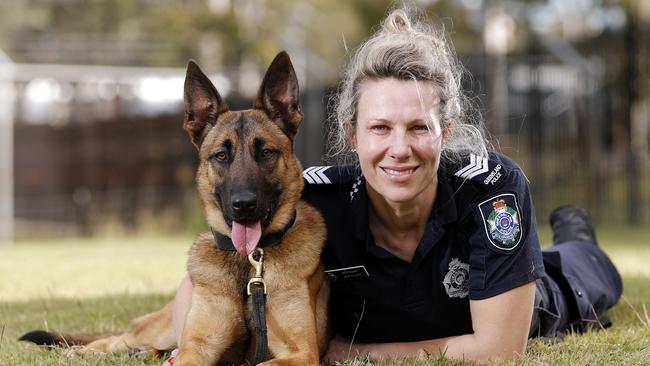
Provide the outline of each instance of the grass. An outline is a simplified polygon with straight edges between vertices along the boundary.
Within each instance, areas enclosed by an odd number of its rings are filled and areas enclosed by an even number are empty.
[[[0,248],[0,365],[161,365],[161,359],[150,357],[132,357],[124,354],[106,356],[88,360],[68,357],[65,350],[49,350],[15,341],[21,334],[32,329],[64,330],[84,333],[120,331],[128,328],[131,320],[137,316],[160,307],[169,300],[183,275],[186,253],[192,239],[188,237],[169,237],[165,238],[123,238],[82,240],[78,239],[15,243],[14,247]],[[624,299],[609,313],[615,325],[607,330],[580,335],[569,335],[562,343],[545,343],[536,339],[530,342],[525,357],[518,361],[493,363],[497,365],[650,365],[650,285],[650,228],[632,229],[620,228],[599,229],[599,240],[622,273],[624,280]],[[472,363],[435,359],[423,360],[394,360],[375,363],[381,365],[468,365]],[[549,243],[550,233],[546,227],[539,232],[543,242]],[[367,365],[363,360],[344,364],[348,366]]]

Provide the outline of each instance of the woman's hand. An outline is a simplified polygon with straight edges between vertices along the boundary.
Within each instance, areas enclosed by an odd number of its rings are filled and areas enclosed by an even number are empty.
[[[354,343],[347,339],[336,335],[330,342],[326,353],[323,358],[324,364],[331,364],[335,362],[342,362],[356,358],[364,360],[366,359],[374,361],[392,357],[401,358],[415,358],[424,360],[430,357],[430,354],[422,348],[415,346],[412,351],[402,345],[406,343],[401,344],[397,343],[376,343],[372,344]]]
[[[425,359],[431,356],[436,357],[443,356],[450,359],[462,359],[482,363],[492,360],[503,360],[514,359],[524,354],[527,343],[527,338],[533,311],[535,292],[535,281],[529,283],[484,300],[470,300],[470,309],[474,334],[469,334],[414,342],[374,343],[365,344],[353,343],[346,339],[338,336],[331,340],[322,362],[330,363],[336,361],[342,361],[359,357],[363,359],[378,360],[389,358],[416,358]]]

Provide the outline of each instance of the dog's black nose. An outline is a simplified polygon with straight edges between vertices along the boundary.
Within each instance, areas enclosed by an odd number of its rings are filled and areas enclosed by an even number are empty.
[[[232,195],[232,207],[235,214],[238,218],[245,218],[249,216],[255,212],[257,204],[257,198],[255,193],[249,192],[241,192]]]

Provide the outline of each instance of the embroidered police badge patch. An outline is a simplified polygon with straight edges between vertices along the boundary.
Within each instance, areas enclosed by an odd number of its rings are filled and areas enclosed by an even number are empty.
[[[449,270],[442,281],[447,294],[450,298],[463,298],[467,296],[469,292],[469,264],[463,263],[457,258],[454,258],[449,264]]]
[[[479,209],[481,213],[487,237],[491,244],[498,249],[505,251],[510,251],[516,248],[521,241],[522,235],[521,217],[515,194],[502,194],[489,199],[479,204]]]

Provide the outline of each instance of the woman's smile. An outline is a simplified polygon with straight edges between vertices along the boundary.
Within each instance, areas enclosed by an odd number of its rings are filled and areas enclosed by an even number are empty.
[[[398,183],[405,183],[409,181],[415,174],[419,166],[384,166],[380,167],[384,172],[393,182]]]

